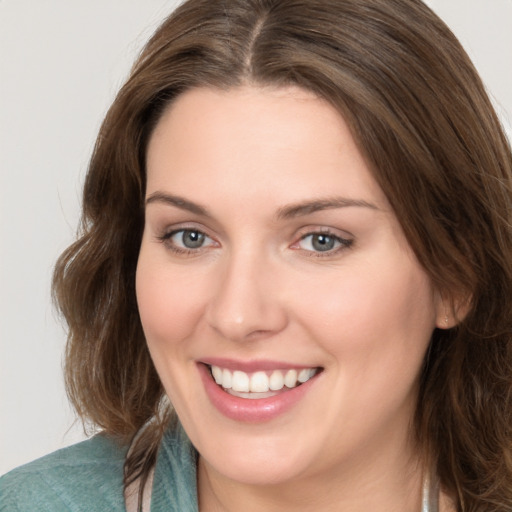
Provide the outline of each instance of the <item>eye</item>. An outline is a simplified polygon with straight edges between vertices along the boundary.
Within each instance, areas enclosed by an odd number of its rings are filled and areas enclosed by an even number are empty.
[[[160,237],[160,240],[166,244],[171,249],[177,252],[184,252],[195,251],[209,246],[214,245],[214,241],[204,233],[198,230],[192,229],[180,229],[178,230],[172,231]]]
[[[201,232],[193,230],[179,230],[181,231],[174,232],[170,238],[171,241],[177,246],[189,249],[196,249],[202,247],[204,243],[207,238],[205,234]]]
[[[339,250],[348,247],[352,244],[352,240],[345,239],[330,233],[311,233],[302,237],[297,244],[297,247],[303,250],[316,253],[335,253]]]

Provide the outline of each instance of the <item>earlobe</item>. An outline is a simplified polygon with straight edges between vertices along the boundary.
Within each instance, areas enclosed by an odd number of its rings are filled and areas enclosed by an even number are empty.
[[[471,305],[471,299],[467,297],[456,298],[445,293],[437,293],[436,302],[436,327],[440,329],[450,329],[456,326],[464,320],[470,309]]]
[[[458,323],[458,321],[455,316],[448,313],[448,309],[446,309],[442,314],[437,316],[436,323],[436,327],[439,329],[449,329],[455,327]]]

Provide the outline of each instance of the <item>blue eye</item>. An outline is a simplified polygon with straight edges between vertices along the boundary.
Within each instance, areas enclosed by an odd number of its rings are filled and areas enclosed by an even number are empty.
[[[347,240],[329,233],[312,233],[302,237],[298,244],[301,249],[308,251],[319,253],[324,253],[335,252],[341,248],[350,246],[352,242],[351,240]]]
[[[176,245],[184,248],[191,249],[196,249],[202,247],[204,243],[206,238],[207,238],[205,234],[198,231],[192,230],[181,230],[172,234],[170,238]]]
[[[212,239],[202,232],[194,229],[180,229],[163,235],[160,239],[163,242],[171,249],[177,252],[195,251],[211,245],[214,243]]]

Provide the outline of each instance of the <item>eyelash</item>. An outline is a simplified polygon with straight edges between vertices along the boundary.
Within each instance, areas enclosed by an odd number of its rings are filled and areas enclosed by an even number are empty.
[[[341,237],[335,234],[331,230],[326,229],[315,231],[311,231],[301,236],[298,242],[293,244],[292,248],[297,247],[299,243],[305,240],[309,237],[321,236],[330,238],[339,245],[335,248],[324,251],[319,251],[303,249],[303,251],[308,257],[321,258],[326,258],[334,256],[345,250],[349,249],[353,244],[354,240]]]
[[[195,249],[177,246],[175,243],[172,243],[172,237],[180,233],[195,233],[207,239],[213,240],[202,231],[197,229],[189,228],[181,228],[167,232],[161,235],[156,238],[170,250],[176,254],[181,255],[197,255],[200,250],[206,248],[202,246]]]
[[[300,250],[299,244],[309,237],[321,236],[331,238],[339,246],[325,251],[319,251],[304,249],[301,250],[308,257],[324,258],[336,255],[340,252],[350,248],[353,244],[354,240],[341,237],[326,229],[317,231],[310,231],[302,235],[298,241],[293,244],[290,248]],[[181,228],[164,233],[156,238],[170,250],[176,254],[181,255],[197,255],[200,250],[207,247],[201,246],[194,249],[181,247],[170,241],[174,236],[180,233],[194,233],[207,239],[214,240],[201,230],[189,228]]]

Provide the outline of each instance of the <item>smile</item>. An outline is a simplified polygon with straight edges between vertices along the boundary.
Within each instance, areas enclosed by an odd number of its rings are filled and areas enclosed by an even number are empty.
[[[303,401],[323,373],[323,367],[294,367],[290,365],[271,362],[259,362],[247,363],[219,360],[203,361],[197,365],[205,390],[211,404],[223,415],[238,422],[259,423],[273,420],[280,416]]]
[[[210,369],[212,376],[217,384],[232,394],[244,393],[257,394],[280,391],[284,388],[292,389],[306,382],[310,379],[318,372],[318,368],[310,368],[264,371],[258,371],[249,373],[239,370],[232,370],[211,365]],[[246,398],[253,398],[251,395]]]

